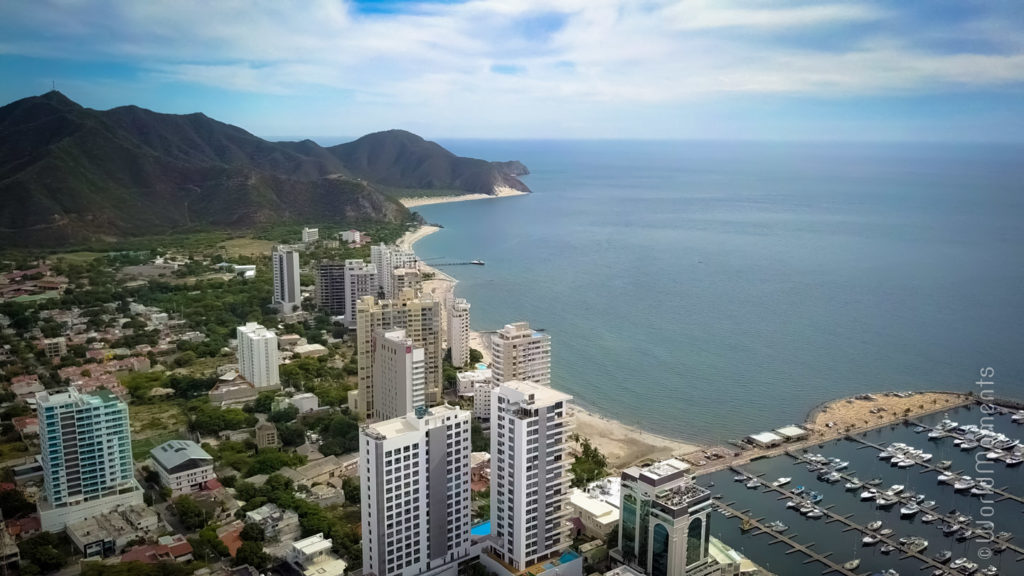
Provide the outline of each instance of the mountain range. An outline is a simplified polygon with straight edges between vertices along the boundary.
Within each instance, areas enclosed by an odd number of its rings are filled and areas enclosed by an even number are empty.
[[[499,186],[529,192],[519,177],[529,172],[520,162],[493,162],[457,156],[439,145],[400,129],[374,133],[348,143],[325,148],[312,141],[272,142],[199,113],[183,115],[162,114],[134,106],[125,106],[103,111],[82,107],[57,91],[23,99],[0,108],[0,246],[53,246],[211,228],[238,229],[281,222],[358,224],[373,221],[403,222],[415,218],[395,197],[416,190],[493,194]]]

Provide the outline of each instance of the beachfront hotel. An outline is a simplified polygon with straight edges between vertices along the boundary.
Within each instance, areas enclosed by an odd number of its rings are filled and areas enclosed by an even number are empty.
[[[297,312],[300,308],[301,301],[300,284],[300,265],[298,252],[294,250],[280,246],[274,246],[271,256],[273,271],[273,284],[274,292],[272,304],[280,310],[282,314],[288,315]]]
[[[376,331],[373,337],[374,352],[373,361],[373,395],[374,419],[387,420],[403,416],[426,404],[425,392],[426,374],[423,348],[416,347],[411,339],[406,336],[405,330],[396,329],[388,331],[380,330]]]
[[[541,561],[558,556],[571,542],[569,518],[571,513],[570,503],[569,438],[573,425],[568,406],[571,397],[552,388],[529,382],[513,381],[504,383],[492,393],[491,466],[491,505],[493,546],[492,554],[503,563],[513,568],[512,573],[521,571]]]
[[[350,404],[350,408],[359,412],[372,419],[374,415],[374,360],[375,352],[373,336],[379,330],[403,329],[415,347],[424,350],[425,392],[426,405],[431,406],[441,403],[442,387],[443,336],[442,329],[442,309],[440,301],[430,296],[418,296],[411,288],[400,292],[395,299],[376,300],[373,296],[365,296],[358,301],[356,331],[358,382],[358,394],[354,395],[355,405]]]
[[[722,568],[709,554],[710,528],[709,524],[712,501],[710,492],[696,484],[690,472],[690,465],[677,459],[668,459],[644,468],[631,467],[621,472],[620,505],[620,528],[617,548],[611,551],[611,557],[651,576],[711,576],[721,574]]]
[[[376,268],[379,276],[379,283],[384,292],[384,298],[394,298],[400,291],[396,284],[396,277],[394,273],[396,269],[417,269],[418,259],[413,251],[395,246],[390,246],[383,244],[371,246],[371,261]]]
[[[550,336],[531,329],[528,322],[519,322],[507,325],[491,335],[491,367],[497,383],[519,380],[523,380],[550,386]]]
[[[40,392],[36,394],[44,485],[43,497],[38,501],[41,529],[52,532],[62,531],[67,526],[124,506],[143,505],[143,491],[134,478],[128,406],[105,388],[85,395],[70,387],[66,392]]]
[[[470,413],[447,404],[429,409],[423,408],[404,416],[366,426],[359,433],[362,524],[363,573],[379,576],[408,576],[425,573],[454,575],[457,571],[457,562],[470,554],[471,491],[470,486]]]
[[[470,304],[465,298],[454,298],[448,306],[447,324],[448,346],[451,351],[451,359],[452,365],[459,367],[468,365],[470,360]]]
[[[254,322],[250,322],[236,329],[237,345],[237,356],[240,373],[256,390],[280,387],[279,370],[280,361],[276,334],[263,326]]]

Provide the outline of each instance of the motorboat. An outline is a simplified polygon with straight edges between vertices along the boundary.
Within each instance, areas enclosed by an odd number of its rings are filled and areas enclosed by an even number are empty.
[[[921,510],[917,504],[912,503],[905,506],[901,507],[900,512],[901,516],[914,516]]]
[[[900,493],[904,490],[905,486],[903,485],[896,484],[886,489],[886,494],[895,495]]]
[[[956,534],[955,536],[958,541],[966,541],[971,539],[975,535],[973,530],[969,528],[961,528]]]
[[[880,547],[880,552],[884,554],[888,554],[895,550],[897,548],[896,547],[890,544],[885,544]]]
[[[861,559],[854,559],[846,562],[842,565],[844,569],[853,571],[859,567],[861,563]]]
[[[895,532],[892,528],[885,528],[881,530],[880,529],[879,534],[880,536],[887,537]]]
[[[856,490],[862,487],[863,483],[858,478],[854,477],[848,482],[844,486],[845,490],[850,491]]]
[[[797,499],[790,499],[786,504],[786,508],[791,508],[798,507],[802,505],[802,501],[801,501]]]
[[[814,508],[806,514],[806,518],[820,518],[824,516],[824,512],[819,508]]]
[[[1001,540],[1004,541],[1009,539],[1013,537],[1012,533],[1008,531],[1004,531],[1000,532],[995,535],[995,539]]]
[[[926,549],[929,543],[926,539],[922,538],[912,538],[906,545],[908,551],[915,553],[919,553]]]
[[[800,495],[805,491],[805,487],[802,485],[798,486],[792,490],[792,494],[796,495]]]
[[[760,486],[761,486],[761,481],[755,478],[747,482],[745,485],[747,488],[752,489],[756,488]]]
[[[919,462],[928,462],[933,459],[933,455],[929,453],[922,453],[917,456],[916,459]]]
[[[860,497],[861,500],[868,500],[875,499],[878,495],[878,491],[873,488],[868,490],[861,492]]]
[[[922,494],[918,494],[913,497],[913,501],[918,504],[920,504],[925,500],[926,496],[926,495]]]
[[[993,449],[985,454],[985,458],[988,460],[998,460],[1002,459],[1007,455],[1003,450]]]
[[[937,468],[941,470],[945,470],[951,467],[952,463],[952,461],[948,460],[941,460],[936,466]]]
[[[956,479],[957,475],[950,472],[942,472],[937,477],[937,482],[949,482]]]
[[[870,546],[876,544],[880,541],[880,537],[872,534],[867,534],[862,539],[862,544]]]
[[[872,531],[877,530],[882,527],[883,523],[879,520],[876,520],[866,525],[867,529],[872,530]]]
[[[806,503],[804,505],[799,508],[799,512],[804,515],[805,515],[814,510],[814,506],[810,504]]]
[[[992,494],[993,492],[992,488],[991,488],[985,484],[978,484],[971,488],[970,493],[977,496]]]
[[[766,526],[774,532],[780,533],[786,531],[789,527],[783,523],[779,521],[773,521]]]
[[[790,477],[780,477],[773,482],[771,486],[778,487],[783,486],[791,482],[792,478]]]
[[[888,449],[884,450],[882,450],[878,455],[879,460],[884,460],[893,458],[894,454],[893,452]]]
[[[880,477],[876,477],[866,483],[867,486],[871,486],[873,487],[881,485],[883,481]]]
[[[849,461],[841,461],[835,460],[832,469],[837,472],[846,469],[849,465]]]
[[[811,491],[809,495],[810,502],[815,503],[820,502],[823,498],[823,496],[819,493],[815,491]]]
[[[958,480],[954,483],[954,491],[963,491],[968,490],[974,487],[976,483],[971,477],[967,476],[963,476]]]
[[[990,565],[985,568],[981,570],[978,574],[985,576],[998,576],[998,568],[992,565]]]
[[[840,473],[834,471],[826,476],[825,481],[829,483],[836,483],[841,481],[842,477]]]
[[[882,508],[887,508],[892,506],[896,504],[900,500],[894,495],[880,494],[876,499],[876,506]]]
[[[935,561],[941,563],[945,563],[949,561],[952,556],[952,552],[948,550],[944,550],[939,552],[932,556]]]
[[[748,480],[747,476],[743,474],[738,474],[734,476],[733,475],[733,480],[737,482],[744,482]]]
[[[937,516],[933,514],[929,513],[924,515],[921,518],[921,522],[924,523],[930,523],[935,521],[938,520],[938,516]]]
[[[915,463],[914,461],[908,458],[901,458],[897,460],[894,457],[893,461],[896,467],[901,468],[907,468],[912,467]]]
[[[1004,461],[1007,466],[1016,466],[1021,464],[1024,460],[1021,456],[1012,455],[1005,458]]]
[[[960,526],[955,524],[947,523],[942,526],[943,534],[949,536],[954,534],[960,530]]]
[[[975,441],[965,441],[960,445],[960,449],[964,451],[968,451],[973,450],[979,447],[981,445]]]
[[[936,503],[934,500],[929,500],[925,501],[920,504],[921,508],[926,509],[930,509],[934,507],[935,507]]]
[[[917,433],[921,433],[925,431],[927,429],[926,428],[922,426],[918,426],[914,428],[914,432]]]

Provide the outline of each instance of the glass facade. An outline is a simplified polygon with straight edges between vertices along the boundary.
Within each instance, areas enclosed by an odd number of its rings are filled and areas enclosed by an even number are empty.
[[[637,516],[636,497],[631,494],[624,494],[622,501],[622,505],[620,525],[622,546],[621,546],[624,557],[628,560],[636,558],[636,551],[635,547]]]
[[[663,524],[656,523],[653,528],[653,535],[650,576],[666,576],[668,572],[669,556],[669,532]]]
[[[686,565],[690,566],[702,559],[702,544],[704,540],[704,536],[702,532],[703,524],[702,518],[696,517],[691,520],[688,527],[687,540]]]

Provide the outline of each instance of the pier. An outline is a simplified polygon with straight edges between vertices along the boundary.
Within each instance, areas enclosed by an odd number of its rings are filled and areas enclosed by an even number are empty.
[[[895,534],[888,536],[882,536],[878,532],[870,530],[865,526],[857,523],[850,519],[851,514],[844,516],[831,511],[830,507],[822,507],[818,506],[827,518],[826,522],[840,522],[846,525],[848,530],[856,530],[866,535],[870,534],[878,538],[882,542],[886,543],[903,552],[902,558],[915,558],[921,561],[928,567],[939,569],[948,569],[947,565],[939,562],[932,558],[920,552],[913,552],[907,549],[895,538]],[[763,493],[776,492],[782,495],[779,500],[790,498],[799,498],[799,496],[781,486],[773,486],[765,483]],[[757,477],[745,471],[735,465],[732,470],[753,479]],[[1015,546],[1006,547],[1020,553],[1021,549]],[[782,535],[774,533],[778,537]],[[1024,559],[1019,557],[1017,561]],[[993,542],[997,540],[989,539]]]
[[[785,554],[800,552],[808,556],[804,564],[818,562],[826,567],[821,574],[829,574],[835,572],[847,576],[861,576],[856,573],[829,559],[831,552],[821,554],[811,549],[814,544],[803,545],[797,542],[790,537],[773,531],[761,522],[761,519],[756,519],[751,517],[743,511],[739,511],[726,504],[716,500],[714,505],[721,510],[728,512],[744,521],[749,523],[759,531],[753,534],[766,533],[774,539],[772,544],[783,543],[791,547]]]

